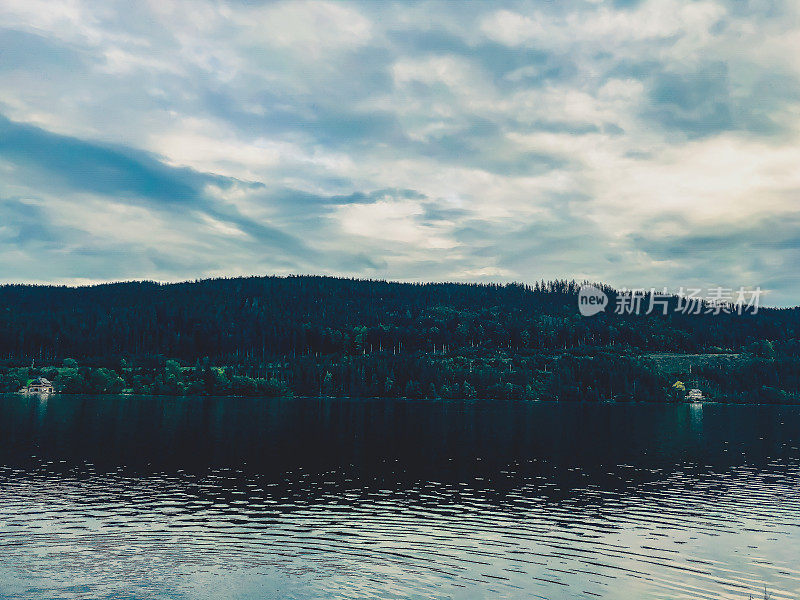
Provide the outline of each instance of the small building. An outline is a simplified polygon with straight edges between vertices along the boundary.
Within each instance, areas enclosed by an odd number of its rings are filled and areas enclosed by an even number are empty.
[[[47,379],[43,377],[38,377],[30,382],[22,391],[26,393],[47,394],[54,393],[54,388],[51,382]]]
[[[703,395],[701,389],[693,388],[695,389],[690,389],[686,397],[687,401],[694,402],[701,402],[703,399]]]

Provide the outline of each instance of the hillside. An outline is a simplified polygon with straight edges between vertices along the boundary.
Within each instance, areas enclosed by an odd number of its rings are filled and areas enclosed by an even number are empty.
[[[670,309],[667,314],[614,314],[617,293],[608,287],[609,310],[591,317],[582,317],[577,310],[578,283],[562,281],[525,285],[415,284],[303,276],[216,279],[174,284],[131,282],[84,287],[9,285],[0,287],[0,382],[8,392],[27,377],[49,373],[64,391],[109,391],[118,389],[162,393],[276,393],[423,397],[487,397],[545,399],[668,399],[674,379],[689,375],[717,399],[791,401],[797,398],[800,309],[760,309],[757,314],[683,314]],[[725,356],[727,360],[707,360],[696,355]],[[64,376],[64,359],[74,359],[67,371]]]

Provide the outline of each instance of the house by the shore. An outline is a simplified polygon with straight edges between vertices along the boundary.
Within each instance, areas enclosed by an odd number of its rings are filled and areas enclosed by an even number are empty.
[[[701,390],[696,388],[690,389],[686,397],[687,401],[694,402],[701,402],[704,398]]]
[[[51,382],[47,379],[43,377],[39,377],[34,379],[25,387],[20,390],[21,393],[32,394],[49,394],[54,393],[54,388]]]

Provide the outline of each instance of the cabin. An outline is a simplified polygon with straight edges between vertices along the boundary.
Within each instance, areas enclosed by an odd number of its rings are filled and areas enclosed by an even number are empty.
[[[30,382],[22,391],[26,393],[32,393],[47,394],[54,393],[54,388],[51,382],[47,378],[39,377]]]
[[[694,402],[699,402],[703,400],[703,395],[701,389],[693,388],[695,389],[690,389],[686,397],[687,401]]]

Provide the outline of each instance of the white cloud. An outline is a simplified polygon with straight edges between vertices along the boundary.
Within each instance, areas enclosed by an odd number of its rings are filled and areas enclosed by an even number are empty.
[[[490,39],[511,46],[532,45],[562,51],[568,48],[596,48],[599,44],[609,49],[634,42],[666,40],[675,36],[689,36],[698,44],[708,37],[708,30],[719,21],[725,13],[724,7],[714,2],[696,2],[688,4],[677,0],[648,0],[633,10],[615,10],[604,5],[588,10],[576,10],[559,15],[547,14],[540,10],[534,10],[527,14],[505,9],[497,10],[483,17],[480,22],[481,31]]]
[[[452,248],[458,244],[448,237],[447,230],[451,228],[450,224],[442,224],[435,226],[420,224],[418,218],[424,213],[419,201],[385,199],[371,204],[357,204],[341,207],[337,213],[342,229],[346,234],[360,238],[368,238],[381,244],[392,242],[408,245],[418,249],[435,249]]]
[[[250,44],[290,48],[298,57],[309,56],[321,59],[324,52],[353,48],[361,46],[368,42],[374,33],[371,22],[357,11],[345,5],[333,2],[300,0],[302,1],[287,1],[256,8],[248,8],[235,11],[232,16],[233,21],[242,29],[244,39]]]

